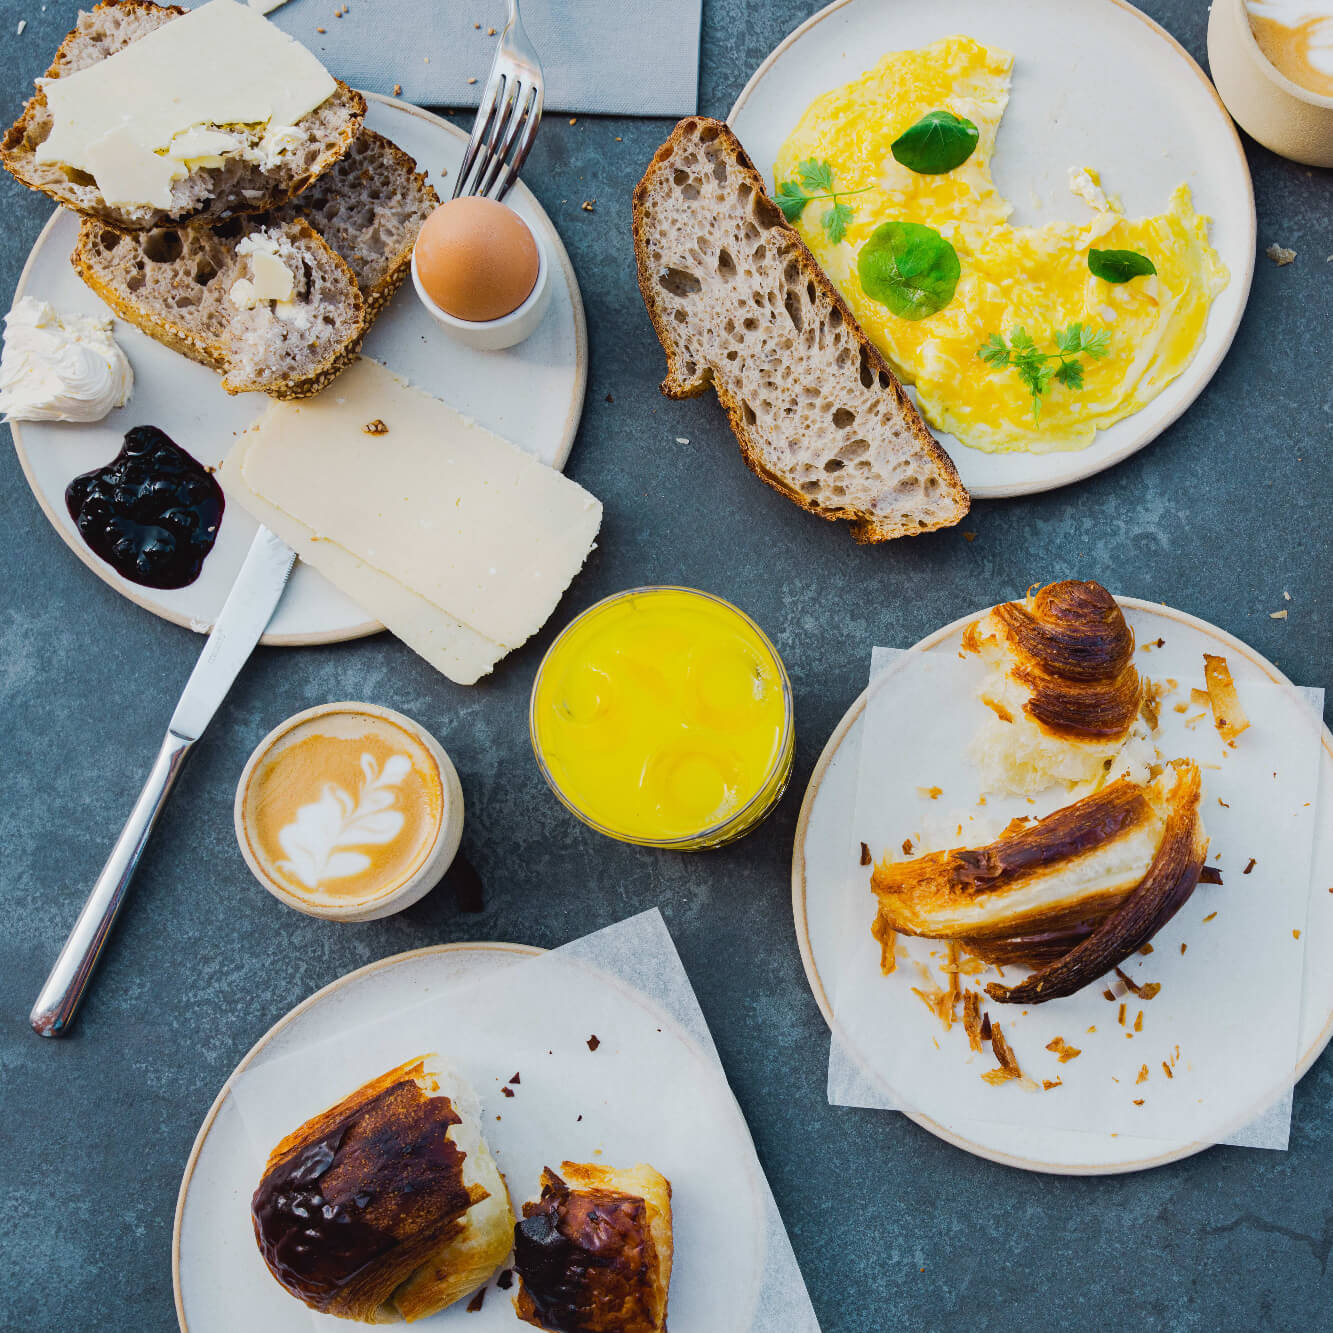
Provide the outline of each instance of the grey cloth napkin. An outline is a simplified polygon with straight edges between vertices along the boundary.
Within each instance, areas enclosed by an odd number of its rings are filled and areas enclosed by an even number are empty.
[[[543,65],[546,110],[640,116],[683,116],[696,111],[702,0],[522,0],[522,20]],[[317,54],[331,72],[356,88],[401,96],[406,100],[429,106],[465,107],[479,104],[507,10],[503,0],[288,0],[270,13],[270,19]]]

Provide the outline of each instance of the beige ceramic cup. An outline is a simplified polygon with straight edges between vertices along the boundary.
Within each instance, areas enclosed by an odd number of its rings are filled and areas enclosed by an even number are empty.
[[[458,775],[449,757],[433,736],[412,719],[385,707],[357,702],[337,702],[305,710],[285,720],[265,737],[250,756],[239,781],[234,804],[234,823],[241,852],[254,877],[279,901],[299,912],[332,920],[367,921],[387,917],[419,901],[444,877],[459,848],[464,819],[464,800]],[[332,731],[346,732],[368,723],[381,740],[401,732],[408,738],[402,749],[421,760],[423,783],[438,784],[439,801],[433,836],[424,832],[410,871],[399,883],[390,882],[363,896],[322,892],[318,886],[309,893],[297,892],[267,866],[259,845],[256,784],[270,780],[269,756],[281,756],[285,746],[322,733],[321,721]],[[349,817],[365,806],[372,817],[384,818],[384,810],[392,811],[392,789],[367,801],[365,791],[330,793],[311,787],[312,826],[320,828],[318,802],[333,799],[332,818]],[[382,784],[392,776],[387,766],[374,768],[365,774]]]
[[[1251,26],[1245,0],[1213,0],[1208,27],[1208,55],[1212,79],[1223,102],[1235,121],[1260,143],[1282,156],[1309,166],[1333,167],[1333,98],[1309,91],[1282,74],[1262,52]]]

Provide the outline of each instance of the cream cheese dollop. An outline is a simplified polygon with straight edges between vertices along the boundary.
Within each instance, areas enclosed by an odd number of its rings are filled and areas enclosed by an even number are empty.
[[[133,388],[133,373],[128,360],[111,333],[112,320],[80,315],[63,315],[48,303],[24,296],[4,318],[3,352],[0,356],[0,409],[6,422],[31,421],[96,422],[127,401]]]

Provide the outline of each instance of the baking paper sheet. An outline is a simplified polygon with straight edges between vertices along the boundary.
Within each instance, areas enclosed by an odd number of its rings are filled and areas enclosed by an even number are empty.
[[[1177,679],[1178,689],[1162,701],[1156,743],[1165,757],[1190,756],[1200,763],[1204,782],[1203,818],[1210,840],[1208,863],[1222,870],[1223,886],[1201,885],[1143,955],[1121,965],[1137,983],[1159,981],[1161,992],[1145,1003],[1129,993],[1108,1003],[1099,984],[1065,999],[1025,1008],[982,1001],[1032,1080],[1061,1079],[1058,1089],[1027,1091],[1014,1082],[991,1087],[979,1075],[997,1065],[988,1045],[974,1055],[960,1021],[948,1032],[910,990],[927,987],[918,962],[941,984],[945,945],[899,937],[897,971],[884,977],[869,927],[875,913],[867,866],[851,878],[840,922],[843,961],[830,996],[846,1043],[831,1042],[827,1097],[832,1104],[919,1111],[962,1133],[976,1121],[1130,1137],[1156,1143],[1200,1140],[1285,1150],[1290,1126],[1290,1089],[1268,1106],[1247,1102],[1244,1090],[1278,1086],[1298,1060],[1306,925],[1316,816],[1323,692],[1237,678],[1238,692],[1252,724],[1232,750],[1223,744],[1208,716],[1188,727],[1201,708],[1173,711],[1204,679],[1197,637],[1180,635],[1136,663],[1153,680]],[[978,777],[965,756],[968,742],[987,714],[976,696],[985,666],[951,651],[908,653],[876,648],[862,735],[857,797],[848,842],[866,841],[876,859],[908,837],[934,848],[985,843],[1016,814],[1041,816],[1070,799],[1062,793],[978,801]],[[1044,1047],[1057,1035],[1083,1053],[1064,1064]],[[990,970],[963,983],[978,988],[996,975]],[[943,792],[934,801],[922,791],[938,786]]]
[[[543,954],[447,987],[415,1007],[351,1028],[336,1039],[252,1065],[235,1079],[230,1090],[252,1145],[247,1178],[259,1182],[269,1150],[293,1129],[380,1073],[430,1050],[453,1062],[473,1083],[483,1102],[483,1129],[509,1184],[516,1215],[525,1199],[537,1197],[540,1169],[565,1159],[623,1165],[649,1161],[672,1182],[675,1250],[669,1309],[672,1333],[713,1333],[732,1329],[757,1333],[817,1333],[818,1325],[784,1228],[696,999],[660,913],[655,909]],[[234,1232],[252,1256],[244,1294],[239,1293],[234,1327],[345,1329],[347,1322],[309,1312],[268,1275],[252,1239],[248,1208],[238,1207]],[[466,1328],[474,1333],[519,1327],[508,1293],[491,1283],[480,1312],[468,1313],[463,1301],[414,1328]]]

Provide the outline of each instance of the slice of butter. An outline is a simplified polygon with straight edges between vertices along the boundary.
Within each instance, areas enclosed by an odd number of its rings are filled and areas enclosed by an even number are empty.
[[[265,232],[261,231],[241,239],[236,248],[236,254],[250,257],[251,278],[238,278],[229,289],[229,298],[239,309],[250,309],[262,301],[290,302],[294,288],[294,273],[278,254],[277,242]]]
[[[239,438],[222,474],[240,479],[237,497],[244,506],[247,494],[261,502],[277,530],[350,597],[453,679],[474,680],[542,627],[592,548],[601,520],[602,504],[583,488],[498,436],[468,421],[442,402],[402,383],[379,363],[363,358],[314,399],[271,404],[255,426]],[[366,434],[365,426],[382,421],[384,433]]]
[[[38,161],[60,163],[92,174],[108,203],[170,206],[170,182],[187,174],[186,159],[202,156],[191,150],[190,130],[232,126],[288,128],[326,100],[337,85],[316,57],[250,7],[232,0],[214,0],[165,24],[108,57],[73,73],[42,82],[52,121],[51,134],[36,148]],[[173,142],[185,135],[183,148]]]

